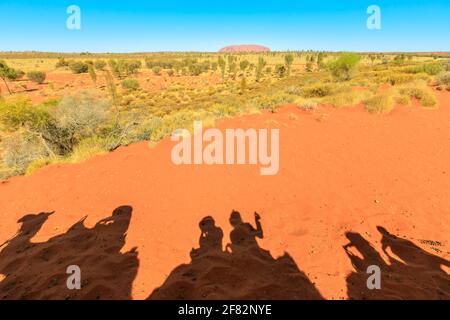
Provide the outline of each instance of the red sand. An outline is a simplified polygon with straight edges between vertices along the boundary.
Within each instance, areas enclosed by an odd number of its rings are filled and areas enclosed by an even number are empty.
[[[220,53],[240,52],[270,52],[271,50],[267,47],[259,45],[230,45],[219,50]]]
[[[0,184],[0,244],[14,236],[22,224],[17,221],[29,213],[54,212],[51,216],[24,217],[21,234],[0,249],[0,298],[172,298],[285,298],[289,292],[292,298],[417,298],[450,299],[449,256],[450,208],[450,92],[437,93],[442,104],[436,111],[417,107],[396,107],[390,115],[371,115],[360,108],[342,109],[321,108],[318,115],[301,111],[293,106],[284,108],[276,114],[253,115],[221,122],[219,128],[264,128],[271,126],[280,128],[280,170],[277,176],[260,176],[258,166],[174,166],[169,158],[173,142],[166,140],[151,149],[147,143],[136,144],[76,165],[60,165],[47,167],[30,176],[13,178]],[[225,247],[231,228],[228,219],[232,209],[240,210],[245,221],[253,223],[253,211],[261,213],[264,239],[258,241],[260,247],[270,252],[271,257],[227,256],[218,253],[190,263],[189,252],[198,247],[199,221],[209,214],[223,230]],[[75,294],[65,288],[65,268],[70,264],[79,264],[82,269],[83,289]],[[371,264],[378,264],[383,271],[382,291],[369,292],[366,287],[366,267]],[[119,206],[132,206],[131,221],[129,213],[98,223]],[[87,214],[87,220],[70,228]]]

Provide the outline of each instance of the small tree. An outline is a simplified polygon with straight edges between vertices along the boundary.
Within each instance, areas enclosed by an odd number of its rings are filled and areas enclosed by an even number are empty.
[[[0,60],[0,79],[1,77],[5,84],[10,95],[12,93],[8,85],[7,80],[13,80],[17,78],[17,73],[14,69],[9,67],[4,61]]]
[[[288,54],[284,56],[285,61],[285,65],[287,72],[288,77],[291,73],[291,67],[294,60],[294,58],[293,54]]]
[[[275,67],[275,74],[280,78],[282,78],[286,76],[287,70],[285,66],[280,64]]]
[[[38,84],[42,84],[45,81],[46,77],[46,73],[41,71],[30,71],[32,72],[28,72],[27,75],[28,79]]]
[[[139,89],[140,86],[138,81],[135,79],[124,79],[121,84],[124,89],[132,91]]]

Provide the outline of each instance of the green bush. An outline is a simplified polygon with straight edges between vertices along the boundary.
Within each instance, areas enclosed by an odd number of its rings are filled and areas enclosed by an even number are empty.
[[[69,66],[69,62],[68,62],[63,58],[59,58],[55,66],[57,67],[55,68],[60,68]]]
[[[161,71],[161,67],[157,66],[155,66],[152,68],[152,72],[153,71],[155,75],[159,75]]]
[[[27,75],[28,79],[36,83],[41,84],[45,81],[46,77],[46,73],[41,71],[30,71],[32,72],[28,72]]]
[[[342,53],[339,58],[329,63],[328,67],[332,74],[337,80],[344,81],[350,80],[354,75],[357,69],[357,66],[361,59],[359,55],[354,53]]]
[[[135,79],[126,79],[121,82],[122,88],[123,88],[127,90],[135,90],[139,89],[140,85],[138,81]]]

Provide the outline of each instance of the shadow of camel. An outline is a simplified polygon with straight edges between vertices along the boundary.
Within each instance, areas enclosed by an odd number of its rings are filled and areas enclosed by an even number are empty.
[[[378,226],[378,230],[382,236],[381,244],[383,253],[389,258],[387,264],[381,254],[363,237],[358,233],[349,232],[346,235],[350,242],[344,248],[352,263],[355,270],[347,278],[347,287],[349,299],[427,299],[450,299],[450,277],[440,266],[450,267],[450,262],[425,251],[410,241],[391,234],[385,228]],[[367,279],[371,275],[367,273],[367,267],[377,265],[381,271],[381,289],[370,290],[367,286]],[[360,254],[352,252],[351,248],[355,248]]]
[[[148,299],[155,300],[209,300],[220,299],[243,300],[291,300],[324,299],[319,292],[308,278],[298,267],[293,259],[286,253],[280,258],[274,259],[269,252],[259,247],[256,238],[263,238],[263,232],[259,214],[255,213],[256,229],[249,223],[244,222],[237,211],[233,211],[230,217],[230,222],[233,228],[230,234],[231,243],[227,245],[224,252],[222,248],[223,232],[221,228],[216,226],[214,219],[210,216],[203,218],[199,225],[201,233],[199,243],[200,247],[191,251],[191,263],[178,266],[171,273],[162,286],[154,290]]]
[[[0,283],[0,299],[53,299],[57,300],[66,299],[85,299],[89,300],[102,299],[131,299],[131,293],[132,283],[136,275],[139,263],[136,248],[126,253],[119,252],[125,244],[125,239],[132,213],[132,206],[123,206],[114,210],[111,216],[98,222],[91,230],[84,225],[85,217],[75,224],[65,233],[54,237],[45,242],[39,243],[34,243],[30,240],[37,234],[52,213],[29,214],[23,217],[17,222],[22,224],[16,235],[0,246],[0,271],[5,277]],[[69,276],[66,272],[67,268],[72,265],[80,266],[81,272],[81,282],[82,290],[69,290],[66,283]]]

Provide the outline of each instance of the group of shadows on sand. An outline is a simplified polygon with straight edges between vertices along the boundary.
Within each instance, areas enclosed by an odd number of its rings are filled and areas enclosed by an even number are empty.
[[[132,206],[123,206],[114,210],[111,216],[98,222],[92,229],[84,226],[85,216],[65,233],[54,237],[45,242],[35,243],[31,241],[52,213],[29,214],[19,219],[20,229],[11,239],[0,245],[0,299],[132,299],[131,290],[139,265],[137,248],[121,254],[132,215]],[[157,300],[248,299],[325,299],[314,284],[287,253],[276,259],[268,251],[261,248],[256,239],[264,236],[259,214],[255,213],[255,227],[243,221],[239,212],[233,211],[230,217],[230,222],[233,228],[230,234],[231,243],[223,249],[223,230],[215,224],[213,217],[205,217],[199,224],[201,234],[198,248],[191,251],[191,262],[176,267],[161,286],[153,291],[148,298]],[[343,247],[355,270],[346,277],[348,299],[450,299],[450,277],[441,267],[450,267],[449,261],[426,252],[412,242],[394,235],[382,227],[377,227],[382,237],[381,243],[383,252],[390,259],[388,264],[367,239],[358,233],[346,233],[349,243]],[[81,290],[68,290],[66,283],[68,276],[65,269],[70,265],[79,265],[82,271]],[[381,270],[381,290],[371,290],[367,288],[367,267],[377,265]]]

